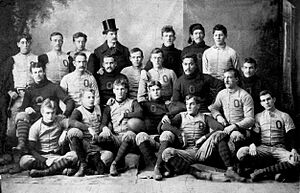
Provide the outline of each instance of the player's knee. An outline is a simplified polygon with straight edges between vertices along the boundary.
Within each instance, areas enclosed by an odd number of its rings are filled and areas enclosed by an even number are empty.
[[[242,147],[237,151],[236,155],[238,159],[238,160],[243,161],[248,154],[249,156],[249,147]]]
[[[122,140],[124,142],[129,142],[127,143],[135,142],[136,134],[132,131],[128,131],[123,135]]]
[[[173,142],[175,139],[175,135],[170,131],[165,131],[160,135],[159,140],[162,141],[166,141]]]
[[[138,146],[142,143],[148,140],[150,140],[150,136],[146,133],[144,132],[140,132],[142,133],[138,133],[136,136],[136,143]]]
[[[30,116],[25,112],[20,112],[18,113],[17,114],[15,119],[15,123],[17,123],[19,121],[25,121],[29,123],[30,121]]]
[[[83,133],[80,129],[76,128],[72,128],[68,130],[67,135],[68,139],[71,140],[72,140],[73,137],[78,137],[76,138],[82,139],[83,137]]]

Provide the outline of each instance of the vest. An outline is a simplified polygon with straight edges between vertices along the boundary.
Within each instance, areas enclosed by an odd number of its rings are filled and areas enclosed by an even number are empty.
[[[90,112],[82,106],[80,106],[76,109],[79,110],[81,112],[82,116],[82,122],[89,127],[93,129],[96,133],[96,134],[100,134],[100,127],[101,121],[100,123],[101,117],[101,111],[99,105],[96,105],[93,112]],[[83,131],[84,137],[85,138],[92,138],[92,137],[88,131]]]
[[[69,64],[68,55],[64,53],[63,53],[60,55],[58,55],[54,52],[49,52],[46,54],[48,57],[48,62],[46,65],[46,75],[48,79],[54,83],[59,84],[61,80],[63,77],[64,76],[69,73]]]

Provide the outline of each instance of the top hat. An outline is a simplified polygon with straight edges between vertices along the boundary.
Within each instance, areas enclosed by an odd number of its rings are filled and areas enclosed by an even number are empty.
[[[109,31],[116,31],[118,30],[117,26],[116,28],[115,19],[111,18],[113,19],[109,19],[102,21],[103,29],[104,29],[102,33],[105,34]]]

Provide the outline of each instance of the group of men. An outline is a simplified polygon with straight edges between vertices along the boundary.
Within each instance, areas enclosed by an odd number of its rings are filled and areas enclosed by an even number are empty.
[[[1,97],[9,95],[9,102],[5,103],[10,113],[4,111],[0,113],[8,115],[8,129],[1,128],[1,154],[7,139],[17,138],[17,143],[12,149],[15,154],[19,155],[19,168],[25,170],[29,170],[31,178],[57,174],[80,176],[108,173],[113,176],[117,176],[125,165],[125,157],[129,152],[140,155],[139,166],[149,166],[153,168],[153,179],[158,180],[178,174],[188,173],[200,179],[245,182],[248,177],[253,181],[273,176],[278,180],[285,180],[298,168],[300,157],[298,153],[295,138],[295,126],[289,115],[276,109],[275,104],[276,98],[269,89],[268,84],[256,75],[257,65],[253,58],[246,58],[240,67],[237,52],[226,44],[227,28],[219,23],[213,29],[213,38],[215,43],[211,48],[204,43],[205,31],[202,25],[198,23],[191,25],[189,29],[189,45],[181,51],[174,46],[176,35],[172,25],[163,26],[161,34],[163,43],[161,48],[155,48],[151,51],[149,61],[143,66],[144,53],[140,48],[129,49],[118,42],[115,19],[109,19],[102,22],[106,41],[92,52],[84,48],[88,37],[82,32],[75,33],[72,38],[76,49],[67,53],[62,52],[63,35],[57,31],[50,35],[52,50],[39,56],[32,54],[30,48],[32,38],[28,33],[18,37],[17,46],[21,49],[18,54],[8,59],[1,74]],[[197,169],[192,165],[198,163],[224,169],[224,175],[220,177],[215,174]]]

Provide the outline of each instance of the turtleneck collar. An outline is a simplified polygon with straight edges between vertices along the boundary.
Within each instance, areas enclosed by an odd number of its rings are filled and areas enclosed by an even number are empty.
[[[39,88],[43,87],[49,83],[50,82],[45,76],[44,80],[43,80],[39,83],[34,82],[33,85],[35,88]]]
[[[196,43],[193,41],[192,45],[196,47],[206,47],[205,41],[204,40],[199,43]]]
[[[254,75],[253,76],[248,78],[243,75],[242,76],[242,80],[247,83],[254,82],[257,80],[258,80],[258,76],[256,74]]]
[[[188,75],[184,74],[184,77],[187,79],[194,79],[199,73],[200,75],[200,72],[198,68],[196,68],[196,69],[192,74]]]
[[[175,46],[173,43],[172,45],[167,47],[163,44],[162,45],[162,49],[165,50],[172,50],[176,47]]]

